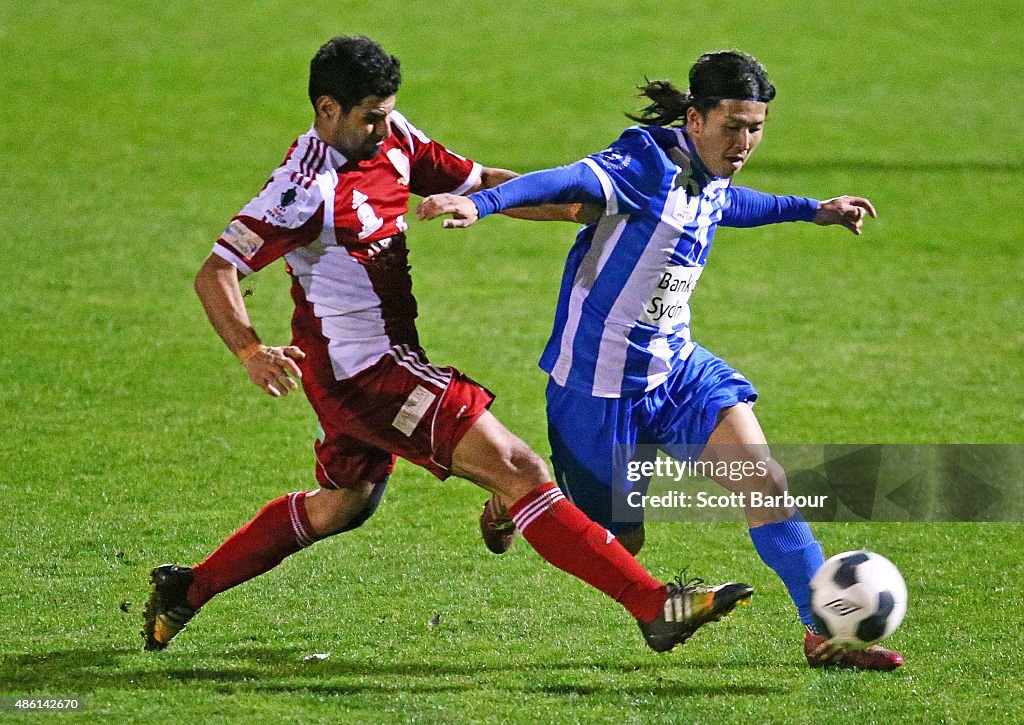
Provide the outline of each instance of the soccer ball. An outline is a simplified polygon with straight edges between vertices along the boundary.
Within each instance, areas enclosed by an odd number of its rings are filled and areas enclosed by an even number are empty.
[[[835,555],[827,560],[817,572],[810,583],[813,620],[819,633],[833,641],[856,647],[865,647],[881,640],[893,633],[903,620],[907,604],[907,589],[901,574],[892,562],[876,553],[865,551],[851,551]]]

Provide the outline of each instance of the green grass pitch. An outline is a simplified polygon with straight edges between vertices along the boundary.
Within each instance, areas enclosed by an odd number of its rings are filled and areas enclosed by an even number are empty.
[[[305,94],[308,60],[321,41],[337,33],[369,33],[403,60],[399,108],[436,139],[489,165],[527,170],[575,160],[616,138],[642,77],[684,79],[691,62],[703,50],[740,46],[762,58],[779,90],[761,147],[739,182],[776,193],[868,195],[881,213],[861,237],[805,225],[721,231],[695,302],[696,338],[744,372],[760,389],[758,413],[772,442],[1024,443],[1022,195],[1024,147],[1020,118],[1019,2],[858,2],[846,5],[775,0],[760,3],[474,2],[72,2],[0,0],[0,250],[0,695],[83,696],[88,722],[398,722],[1019,721],[1024,719],[1020,617],[1021,525],[829,524],[814,526],[828,553],[864,546],[897,562],[910,586],[909,614],[892,641],[909,663],[895,674],[808,671],[802,658],[800,627],[779,581],[758,561],[741,525],[654,524],[641,561],[665,578],[683,566],[708,579],[743,578],[759,589],[751,606],[666,657],[647,652],[629,616],[599,594],[547,566],[522,543],[502,559],[484,552],[475,529],[482,492],[400,464],[380,512],[366,527],[295,556],[270,574],[217,598],[165,654],[143,654],[138,633],[150,566],[200,559],[271,497],[311,484],[312,411],[300,396],[274,401],[253,388],[210,329],[190,288],[193,274],[227,220],[249,199],[312,117]],[[573,228],[493,219],[462,233],[414,222],[410,234],[422,338],[434,361],[457,365],[498,392],[495,412],[546,455],[540,355]],[[290,311],[284,271],[279,264],[251,280],[250,309],[265,340],[285,341]]]

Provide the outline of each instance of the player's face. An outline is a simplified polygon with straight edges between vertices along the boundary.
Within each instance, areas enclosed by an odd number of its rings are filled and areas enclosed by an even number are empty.
[[[687,130],[701,159],[712,173],[719,177],[728,178],[740,170],[761,141],[768,105],[757,101],[726,99],[704,116],[694,109],[690,109],[687,118]]]
[[[384,98],[373,96],[365,97],[360,103],[346,112],[332,99],[328,99],[320,105],[322,121],[317,130],[328,144],[335,148],[351,161],[360,161],[370,159],[377,155],[383,142],[391,135],[390,114],[395,109],[395,95]]]

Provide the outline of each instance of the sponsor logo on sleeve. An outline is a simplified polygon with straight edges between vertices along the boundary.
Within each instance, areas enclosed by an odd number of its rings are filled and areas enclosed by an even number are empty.
[[[265,243],[263,239],[239,220],[232,220],[225,229],[220,239],[246,259],[251,259]]]
[[[631,154],[620,151],[616,149],[607,149],[598,155],[603,161],[606,167],[615,170],[625,169],[632,162],[632,158]]]

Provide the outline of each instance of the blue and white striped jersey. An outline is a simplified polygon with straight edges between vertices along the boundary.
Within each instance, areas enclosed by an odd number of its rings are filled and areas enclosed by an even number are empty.
[[[634,126],[626,130],[610,147],[582,160],[600,181],[606,209],[603,219],[580,230],[566,263],[552,333],[539,363],[557,384],[599,397],[620,397],[653,389],[665,381],[673,367],[683,362],[692,351],[689,298],[701,275],[719,223],[737,226],[812,218],[818,202],[809,199],[770,196],[732,187],[728,179],[713,177],[700,160],[683,129]],[[761,198],[786,202],[784,211],[777,203],[766,216],[764,208],[754,221],[740,196],[743,192]]]

